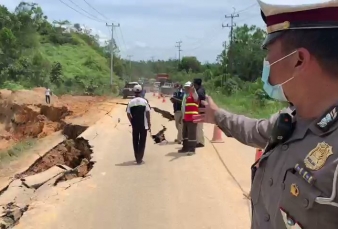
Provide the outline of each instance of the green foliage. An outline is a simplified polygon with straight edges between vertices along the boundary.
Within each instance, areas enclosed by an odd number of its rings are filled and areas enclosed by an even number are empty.
[[[34,3],[21,2],[16,8],[14,12],[9,12],[5,6],[0,5],[0,87],[13,89],[24,88],[29,88],[39,86],[49,86],[59,93],[89,94],[96,94],[111,93],[110,80],[110,45],[100,46],[98,36],[92,34],[90,29],[83,28],[77,22],[73,25],[67,20],[54,21],[50,23],[40,7]],[[126,71],[122,60],[116,54],[114,64],[114,69],[120,74],[120,78]],[[113,42],[115,53],[119,52],[114,40]],[[114,81],[119,83],[117,75],[114,75]]]
[[[209,95],[213,96],[217,103],[224,107],[233,111],[255,117],[267,117],[279,110],[285,105],[269,98],[264,91],[262,82],[260,78],[262,69],[263,60],[265,56],[265,51],[261,49],[261,45],[265,37],[265,32],[261,29],[255,26],[244,25],[240,27],[236,27],[234,31],[234,43],[227,45],[224,42],[224,49],[217,58],[217,63],[210,64],[210,63],[201,64],[196,58],[191,56],[183,57],[180,63],[176,60],[162,61],[164,60],[150,61],[131,62],[131,74],[134,78],[138,77],[153,78],[156,73],[168,73],[173,81],[177,81],[183,83],[191,81],[195,78],[202,78],[204,87]]]
[[[183,57],[179,65],[179,70],[185,70],[186,72],[190,72],[197,73],[201,71],[201,64],[197,59],[196,57],[192,56],[185,56],[187,57]]]

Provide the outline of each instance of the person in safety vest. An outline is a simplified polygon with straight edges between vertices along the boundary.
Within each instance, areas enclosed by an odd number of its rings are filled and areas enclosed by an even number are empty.
[[[193,123],[193,116],[198,114],[199,108],[198,100],[199,101],[198,95],[193,85],[189,80],[188,82],[184,84],[184,88],[185,94],[182,103],[182,108],[181,108],[183,116],[183,125],[182,129],[183,141],[183,147],[177,152],[182,153],[188,153],[189,156],[195,154],[195,151],[197,143],[197,123]]]

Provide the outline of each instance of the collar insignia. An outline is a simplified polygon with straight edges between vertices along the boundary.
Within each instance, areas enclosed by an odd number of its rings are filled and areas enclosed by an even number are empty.
[[[330,128],[337,120],[337,107],[334,107],[330,112],[324,115],[320,121],[320,122],[317,123],[318,128],[319,128],[324,132],[330,129]]]

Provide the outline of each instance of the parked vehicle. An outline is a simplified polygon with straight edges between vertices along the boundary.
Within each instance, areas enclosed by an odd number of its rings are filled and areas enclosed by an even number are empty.
[[[128,97],[134,96],[134,94],[133,89],[135,85],[139,85],[139,83],[137,82],[128,82],[124,87],[122,92],[123,98],[124,99],[126,99]]]

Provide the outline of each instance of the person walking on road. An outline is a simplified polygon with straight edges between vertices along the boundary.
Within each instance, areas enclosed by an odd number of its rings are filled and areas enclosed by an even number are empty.
[[[198,95],[199,101],[199,114],[203,114],[204,112],[200,110],[203,110],[204,106],[202,102],[203,100],[204,102],[206,98],[206,94],[205,89],[202,85],[202,79],[197,78],[195,79],[194,80],[194,86]],[[198,123],[197,126],[197,144],[196,146],[197,148],[204,147],[205,143],[203,127],[203,123]]]
[[[195,154],[196,145],[197,143],[196,139],[197,123],[193,123],[193,115],[197,115],[198,113],[198,95],[193,85],[189,80],[184,86],[185,94],[182,104],[183,124],[182,130],[183,138],[183,147],[177,152],[182,153],[188,153],[189,156]]]
[[[267,26],[268,33],[262,47],[266,50],[267,56],[263,63],[262,75],[263,87],[265,91],[271,98],[284,102],[289,102],[290,106],[266,119],[255,119],[235,114],[219,108],[208,96],[204,113],[194,116],[194,122],[206,122],[215,124],[226,134],[249,146],[265,149],[263,156],[252,165],[252,185],[251,192],[252,214],[252,229],[319,229],[338,229],[338,198],[337,194],[338,158],[338,49],[338,17],[330,17],[338,14],[338,1],[328,1],[307,2],[285,4],[281,1],[275,1],[274,4],[259,1],[262,16]]]
[[[132,134],[134,154],[137,164],[144,164],[143,159],[146,145],[147,131],[151,131],[150,114],[150,108],[147,100],[141,97],[142,89],[142,85],[135,85],[133,89],[135,94],[135,98],[130,101],[127,106],[127,115],[132,127]]]
[[[177,83],[175,86],[176,90],[174,93],[172,98],[170,99],[173,104],[174,114],[176,128],[178,132],[177,133],[177,138],[174,140],[179,144],[181,144],[183,139],[182,134],[182,125],[183,117],[181,109],[182,105],[182,101],[184,96],[184,92],[182,87],[183,86]]]
[[[49,87],[48,86],[45,92],[45,99],[47,104],[50,104],[50,97],[52,92],[51,91]]]

